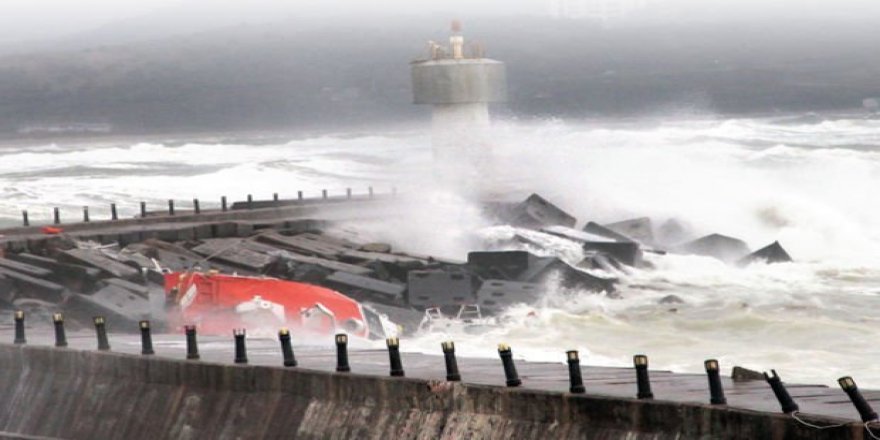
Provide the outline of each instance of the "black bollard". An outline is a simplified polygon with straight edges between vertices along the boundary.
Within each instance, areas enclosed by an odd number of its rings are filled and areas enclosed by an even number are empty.
[[[328,190],[324,189],[322,191],[322,199],[327,200],[328,198]]]
[[[648,358],[644,355],[636,355],[634,358],[634,366],[636,371],[637,381],[637,399],[653,399],[648,371]]]
[[[111,349],[106,328],[106,322],[104,316],[97,316],[92,319],[95,326],[97,341],[97,349],[100,351],[108,351]]]
[[[386,338],[386,344],[388,349],[390,362],[390,376],[397,377],[403,377],[405,374],[403,369],[401,357],[399,349],[399,338],[396,337]]]
[[[28,211],[27,210],[23,210],[22,212],[23,226],[27,227],[30,226]]]
[[[118,220],[117,204],[113,203],[111,205],[111,220]]]
[[[273,202],[275,202],[277,206],[277,204],[279,201],[279,194],[277,193],[273,193]]]
[[[68,345],[65,332],[63,315],[60,313],[55,313],[52,315],[55,331],[55,347],[67,347]]]
[[[839,384],[849,397],[851,401],[858,411],[863,422],[867,423],[878,419],[878,415],[860,392],[852,377],[847,376],[845,377],[841,377],[838,381]]]
[[[718,361],[714,359],[705,360],[704,364],[708,379],[710,391],[710,403],[714,405],[723,405],[727,403],[723,388],[722,382],[720,376],[720,369]]]
[[[336,372],[348,372],[351,370],[350,368],[347,349],[348,337],[346,334],[338,334],[335,336],[335,340],[337,348],[337,363]]]
[[[185,328],[186,335],[187,353],[187,360],[199,360],[200,356],[198,351],[197,334],[196,327],[193,325],[186,325]]]
[[[24,325],[25,315],[24,311],[19,310],[14,313],[15,331],[14,344],[26,344],[25,329]]]
[[[86,206],[84,206],[83,209],[83,222],[87,223],[90,222],[89,208]]]
[[[195,198],[193,199],[193,203],[194,213],[196,214],[200,214],[201,212],[199,199]]]
[[[505,344],[498,344],[498,351],[501,358],[506,378],[506,385],[509,387],[515,387],[519,386],[523,383],[518,376],[513,359],[511,348]]]
[[[298,191],[297,194],[298,201],[303,201],[304,197],[303,191]]]
[[[247,354],[246,349],[246,329],[234,329],[233,333],[235,341],[235,354],[234,363],[239,364],[247,364],[248,362]]]
[[[346,197],[347,199],[351,199],[352,197],[352,190],[351,188],[347,188],[346,191]]]
[[[247,197],[247,209],[253,209],[253,196],[250,194],[248,194]]]
[[[447,381],[461,381],[461,377],[459,371],[456,359],[454,341],[446,341],[441,344],[444,355],[447,374]]]
[[[139,326],[141,334],[142,355],[151,355],[155,354],[152,341],[150,321],[144,320],[139,322]]]
[[[228,211],[228,205],[227,198],[226,196],[222,196],[221,199],[221,210],[224,212]]]
[[[372,186],[371,185],[368,189],[368,193],[370,199],[374,198],[374,190]]]
[[[763,374],[766,380],[771,387],[777,399],[781,406],[783,413],[790,414],[799,411],[799,406],[794,401],[788,392],[775,370],[771,370],[772,374],[772,377],[765,372]]]
[[[61,222],[60,213],[60,209],[57,207],[55,207],[53,211],[54,224],[60,224]]]
[[[170,216],[174,216],[175,214],[175,206],[174,201],[173,199],[169,199],[168,202],[168,213]]]
[[[295,358],[292,346],[290,333],[288,329],[284,328],[279,331],[279,339],[281,344],[281,348],[283,357],[283,365],[286,367],[293,367],[297,366],[297,362]]]
[[[141,218],[145,218],[147,215],[146,206],[146,202],[142,201],[140,203],[140,214]]]
[[[582,378],[582,373],[580,365],[579,352],[573,350],[566,352],[567,356],[567,361],[569,369],[570,383],[570,393],[584,393],[585,389]]]

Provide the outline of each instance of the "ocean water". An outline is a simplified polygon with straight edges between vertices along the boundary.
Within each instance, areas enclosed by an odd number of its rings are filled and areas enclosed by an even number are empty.
[[[208,207],[222,197],[294,197],[298,189],[316,197],[325,188],[340,195],[348,186],[361,193],[370,185],[383,192],[395,186],[412,201],[410,210],[382,224],[350,224],[341,228],[367,238],[388,241],[401,249],[465,260],[466,252],[515,233],[512,227],[489,225],[472,202],[475,194],[493,193],[516,199],[537,191],[579,218],[579,226],[588,220],[607,222],[648,215],[658,225],[671,217],[686,223],[696,236],[716,232],[741,238],[755,250],[778,239],[796,261],[786,264],[731,267],[708,257],[648,255],[655,268],[621,275],[620,298],[556,289],[539,305],[519,305],[506,312],[501,326],[481,334],[424,334],[402,341],[404,349],[439,353],[439,342],[453,337],[461,354],[494,357],[496,343],[509,343],[519,358],[564,362],[564,350],[579,349],[586,364],[626,366],[636,352],[650,355],[652,367],[698,373],[704,359],[717,358],[725,369],[738,365],[763,370],[774,368],[789,382],[833,383],[839,376],[852,374],[861,386],[880,387],[880,352],[875,343],[880,335],[880,148],[880,121],[858,115],[769,117],[765,118],[676,118],[671,120],[495,122],[481,181],[449,186],[432,178],[431,140],[427,130],[329,134],[268,143],[242,140],[220,143],[176,142],[117,142],[36,144],[0,147],[0,223],[17,224],[22,209],[28,209],[34,222],[49,221],[52,206],[61,206],[64,218],[79,217],[83,205],[91,206],[93,218],[101,218],[111,202],[118,203],[122,215],[135,215],[141,199],[157,209],[173,197],[183,209],[196,196]],[[551,252],[575,263],[582,256],[576,246],[560,241],[550,242]],[[683,304],[662,304],[658,301],[669,294],[682,298]]]

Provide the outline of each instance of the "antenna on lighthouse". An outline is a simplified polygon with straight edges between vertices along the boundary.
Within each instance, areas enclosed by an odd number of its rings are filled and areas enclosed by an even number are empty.
[[[454,34],[458,34],[460,33],[462,29],[462,25],[460,21],[456,19],[457,20],[452,20],[451,25],[451,30]]]

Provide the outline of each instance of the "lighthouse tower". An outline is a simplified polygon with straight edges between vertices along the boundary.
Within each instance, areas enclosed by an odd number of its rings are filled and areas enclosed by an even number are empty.
[[[414,104],[433,105],[432,122],[432,143],[438,177],[457,186],[469,186],[479,181],[489,161],[490,145],[488,131],[490,121],[488,104],[506,101],[507,93],[505,63],[483,57],[482,49],[476,45],[467,46],[459,22],[453,22],[448,46],[429,41],[429,58],[412,62],[412,77]]]

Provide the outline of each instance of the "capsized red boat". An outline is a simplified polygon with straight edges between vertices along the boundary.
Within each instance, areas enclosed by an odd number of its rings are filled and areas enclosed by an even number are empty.
[[[169,323],[174,327],[195,324],[201,333],[227,335],[235,328],[246,328],[251,335],[274,334],[280,328],[288,328],[306,333],[329,334],[344,331],[350,335],[373,339],[383,339],[397,334],[397,326],[385,317],[341,293],[320,286],[265,277],[250,277],[215,273],[189,272],[173,272],[165,275],[165,290],[167,298],[173,305],[169,315]]]

